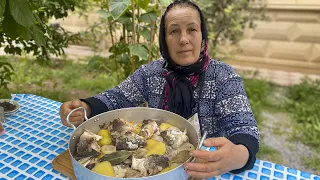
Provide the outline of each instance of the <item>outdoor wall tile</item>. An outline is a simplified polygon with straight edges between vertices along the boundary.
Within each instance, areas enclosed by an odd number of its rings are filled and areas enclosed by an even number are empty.
[[[270,4],[296,4],[296,0],[268,0],[266,1]]]
[[[320,24],[304,23],[297,23],[296,25],[296,29],[297,33],[296,37],[293,37],[293,40],[296,41],[306,42],[313,43],[320,43]]]
[[[314,44],[313,47],[312,53],[310,61],[315,62],[316,62],[320,63],[320,44]]]
[[[268,51],[268,41],[263,40],[259,40],[247,39],[245,40],[244,40],[239,43],[242,50],[242,55],[252,56],[265,57]]]
[[[282,40],[291,40],[293,36],[294,37],[295,37],[297,32],[296,31],[295,23],[287,22],[259,22],[258,24],[257,22],[257,27],[254,33],[253,38],[258,39],[263,39]]]
[[[273,20],[276,21],[294,22],[308,22],[315,23],[319,21],[319,16],[318,16],[313,12],[305,12],[307,11],[302,12],[286,11],[276,10],[272,10],[273,14],[275,14]]]
[[[320,1],[318,0],[296,0],[296,4],[307,5],[320,5]]]
[[[273,41],[268,45],[270,45],[269,50],[269,56],[270,58],[285,59],[295,60],[302,61],[308,61],[312,50],[312,44],[308,43],[287,42],[285,42],[277,41]]]

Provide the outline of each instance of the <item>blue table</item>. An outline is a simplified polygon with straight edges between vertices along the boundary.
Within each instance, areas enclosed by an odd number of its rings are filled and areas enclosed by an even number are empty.
[[[0,180],[5,180],[10,179],[21,180],[25,179],[29,180],[34,179],[52,179],[56,180],[69,178],[59,173],[52,168],[51,162],[56,156],[64,152],[67,148],[69,138],[73,129],[65,127],[61,124],[59,114],[58,114],[61,103],[52,100],[37,96],[28,94],[14,94],[11,98],[20,104],[20,109],[15,113],[7,118],[7,121],[4,125],[7,134],[0,136]],[[253,169],[244,172],[240,174],[235,174],[227,173],[217,177],[209,178],[209,180],[222,179],[232,179],[236,180],[249,179],[257,179],[261,180],[282,179],[292,180],[305,179],[320,180],[320,176],[315,175],[269,162],[265,161],[257,160]]]

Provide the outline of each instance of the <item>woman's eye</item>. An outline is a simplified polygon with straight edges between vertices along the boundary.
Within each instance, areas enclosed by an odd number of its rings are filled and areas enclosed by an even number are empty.
[[[170,34],[177,33],[179,31],[177,30],[172,30],[170,33]]]
[[[196,31],[196,29],[190,29],[191,33],[192,32]]]

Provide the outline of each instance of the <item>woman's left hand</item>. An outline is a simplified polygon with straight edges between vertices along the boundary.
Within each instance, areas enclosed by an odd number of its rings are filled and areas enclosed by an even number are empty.
[[[217,148],[217,150],[212,152],[200,150],[191,151],[191,156],[196,157],[196,162],[190,162],[183,165],[186,170],[188,175],[198,178],[207,178],[220,175],[233,170],[242,168],[247,162],[249,157],[249,153],[246,147],[242,145],[236,145],[224,137],[220,137],[216,138],[210,138],[204,141],[204,146],[210,147],[213,146]]]

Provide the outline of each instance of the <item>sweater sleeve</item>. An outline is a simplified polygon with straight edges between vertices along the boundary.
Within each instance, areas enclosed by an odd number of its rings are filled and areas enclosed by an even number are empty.
[[[140,105],[148,100],[148,96],[147,94],[148,90],[146,74],[147,68],[148,65],[143,65],[130,76],[117,86],[104,92],[91,97],[84,99],[80,99],[89,104],[91,108],[91,117],[110,110],[118,109],[122,108],[135,107]]]
[[[245,146],[248,150],[249,154],[249,158],[245,166],[239,169],[230,171],[234,173],[239,173],[245,170],[252,168],[255,162],[256,158],[256,154],[259,149],[259,141],[260,137],[259,132],[256,121],[253,115],[249,101],[247,97],[241,77],[229,66],[223,63],[219,63],[216,68],[217,97],[215,107],[215,113],[218,119],[218,124],[219,128],[222,132],[219,133],[221,134],[235,144],[241,144]]]

